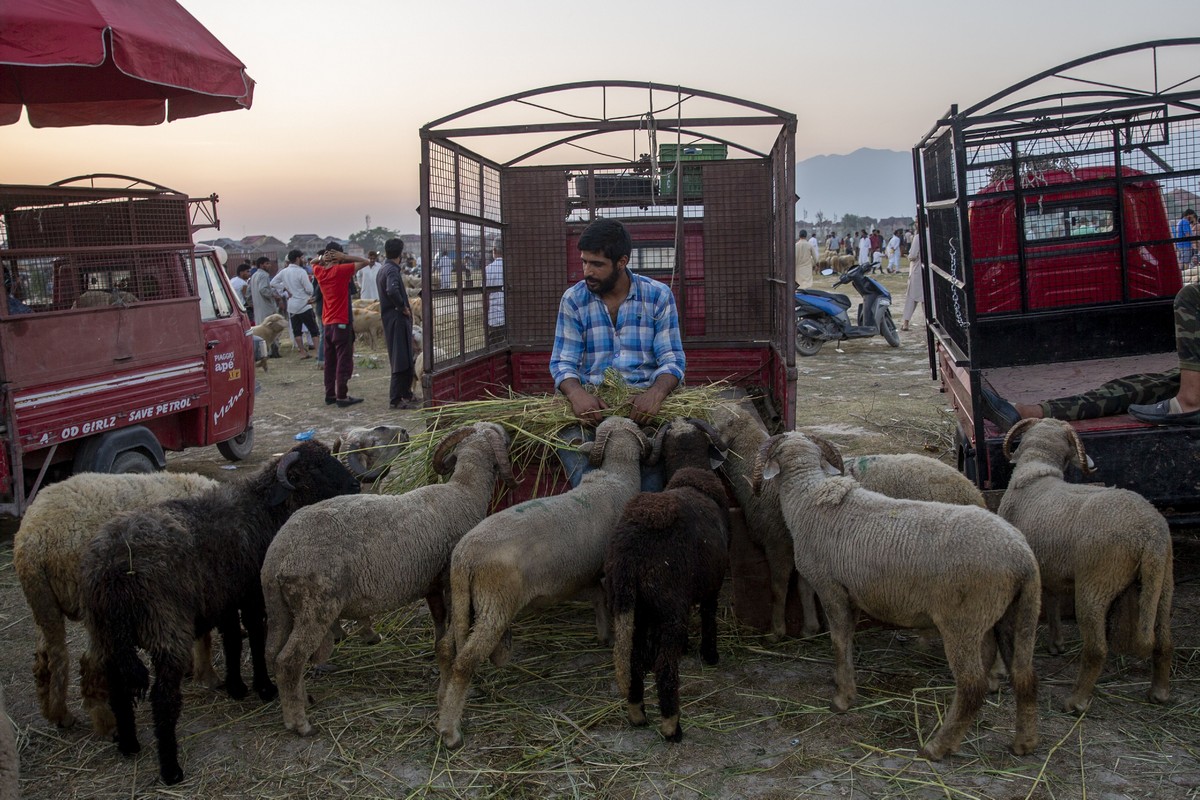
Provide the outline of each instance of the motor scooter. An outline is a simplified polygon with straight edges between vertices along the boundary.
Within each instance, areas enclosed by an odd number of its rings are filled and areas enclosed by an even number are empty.
[[[858,310],[856,324],[851,323],[849,316],[851,301],[846,295],[814,289],[802,289],[795,292],[796,352],[804,356],[817,355],[825,341],[838,341],[881,335],[890,346],[899,347],[900,338],[890,313],[891,294],[882,284],[867,274],[868,266],[859,264],[838,277],[832,288],[851,283],[862,297]],[[833,269],[822,270],[823,275],[833,275]]]

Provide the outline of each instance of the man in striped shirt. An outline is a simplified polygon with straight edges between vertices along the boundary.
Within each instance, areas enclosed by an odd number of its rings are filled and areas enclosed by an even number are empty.
[[[675,303],[670,289],[662,283],[630,272],[627,268],[632,251],[632,237],[619,221],[598,218],[583,233],[578,241],[584,278],[565,292],[560,303],[550,367],[556,388],[567,398],[576,417],[587,426],[600,422],[605,403],[584,387],[600,385],[606,368],[615,368],[632,387],[645,389],[633,398],[630,418],[639,424],[649,424],[657,414],[665,398],[683,381],[686,364]]]

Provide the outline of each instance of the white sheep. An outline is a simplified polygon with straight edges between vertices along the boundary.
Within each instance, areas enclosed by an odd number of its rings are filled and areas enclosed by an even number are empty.
[[[446,747],[458,747],[462,742],[460,723],[470,682],[478,665],[489,656],[498,667],[509,658],[507,635],[514,618],[523,609],[565,600],[586,591],[595,604],[598,638],[609,640],[609,620],[600,581],[607,543],[627,502],[640,491],[641,461],[649,455],[650,441],[631,420],[612,416],[599,424],[589,458],[598,468],[584,474],[577,487],[561,495],[530,500],[488,517],[464,536],[455,548],[451,560],[451,624],[436,647],[440,674],[438,731]]]
[[[864,488],[899,499],[908,499],[976,506],[986,508],[986,503],[980,490],[958,470],[932,457],[913,453],[898,454],[879,454],[852,456],[844,459],[847,474],[856,479]]]
[[[763,550],[767,561],[772,599],[770,631],[771,639],[786,636],[786,608],[788,587],[794,564],[792,539],[779,507],[778,488],[770,483],[763,486],[761,495],[755,496],[749,487],[753,457],[770,435],[753,409],[743,402],[718,405],[712,413],[714,426],[729,444],[730,454],[723,467],[744,514],[749,538]],[[899,499],[910,499],[986,507],[982,494],[970,481],[953,468],[933,458],[917,454],[877,454],[852,457],[846,461],[847,472],[865,488]],[[813,591],[801,577],[797,589],[801,604],[804,636],[820,633],[821,625]]]
[[[61,727],[70,727],[76,722],[66,703],[70,659],[66,638],[65,620],[81,621],[84,612],[80,590],[80,561],[84,551],[104,522],[123,511],[148,507],[167,500],[201,494],[216,486],[216,482],[196,474],[164,473],[111,475],[85,472],[41,489],[27,510],[14,539],[13,563],[38,633],[33,670],[42,716]],[[116,725],[108,706],[105,677],[90,651],[81,658],[81,694],[96,733],[106,737]],[[193,678],[213,687],[219,682],[212,668],[209,648],[201,641],[193,653]]]
[[[363,495],[334,498],[295,512],[268,547],[261,574],[268,619],[267,659],[274,664],[286,728],[304,737],[315,731],[305,715],[304,666],[310,657],[323,662],[333,644],[328,632],[340,617],[361,618],[389,611],[425,597],[435,624],[435,638],[440,637],[445,626],[444,583],[452,549],[459,539],[486,516],[498,474],[511,486],[514,482],[506,451],[508,439],[500,425],[480,423],[447,434],[431,459],[438,473],[454,472],[447,482],[419,488],[401,495]]]
[[[1052,652],[1061,652],[1063,643],[1060,621],[1060,601],[1073,596],[1082,646],[1082,664],[1075,686],[1062,705],[1066,711],[1082,712],[1087,708],[1107,654],[1106,619],[1114,602],[1127,591],[1137,591],[1135,622],[1132,627],[1131,652],[1142,658],[1152,656],[1152,677],[1148,700],[1158,704],[1168,701],[1172,654],[1170,619],[1173,590],[1173,550],[1168,523],[1149,501],[1132,491],[1098,485],[1069,483],[1064,480],[1065,467],[1075,461],[1086,475],[1089,469],[1082,443],[1072,427],[1062,420],[1030,420],[1015,424],[1004,439],[1004,454],[1009,456],[1011,443],[1020,437],[1013,473],[998,510],[1001,516],[1021,529],[1038,560],[1045,597]]]
[[[759,490],[762,478],[779,475],[783,513],[794,538],[797,568],[815,589],[825,610],[834,649],[836,691],[831,704],[834,710],[847,711],[856,694],[852,652],[856,610],[900,627],[939,629],[957,689],[943,725],[921,750],[922,756],[936,761],[957,749],[988,692],[987,671],[994,659],[994,641],[1010,671],[1016,702],[1016,726],[1011,748],[1016,755],[1028,754],[1036,745],[1036,677],[1031,663],[1040,604],[1040,584],[1036,559],[1018,529],[983,508],[897,499],[863,489],[853,478],[845,477],[837,450],[822,440],[799,433],[775,435],[763,445],[755,461],[754,488]]]

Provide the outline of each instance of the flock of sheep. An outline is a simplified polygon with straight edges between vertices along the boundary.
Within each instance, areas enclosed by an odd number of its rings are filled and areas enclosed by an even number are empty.
[[[369,638],[372,617],[424,599],[430,608],[439,676],[437,734],[449,748],[463,744],[462,720],[473,675],[486,658],[499,667],[511,657],[511,626],[520,612],[580,596],[594,600],[598,639],[612,646],[616,681],[632,725],[645,725],[644,676],[655,674],[663,737],[680,742],[679,671],[692,606],[700,607],[700,656],[717,664],[716,610],[729,559],[729,489],[770,566],[772,593],[771,637],[783,636],[787,585],[793,569],[799,571],[806,635],[820,631],[822,611],[833,643],[835,688],[830,707],[845,712],[855,700],[853,637],[859,611],[890,624],[940,633],[956,689],[951,708],[921,754],[935,760],[955,751],[1001,673],[1008,672],[1015,700],[1014,754],[1030,754],[1038,745],[1034,641],[1043,596],[1052,647],[1061,649],[1060,604],[1073,598],[1084,653],[1077,683],[1062,707],[1075,713],[1086,709],[1109,647],[1151,659],[1150,701],[1167,701],[1171,660],[1172,550],[1166,521],[1147,501],[1131,492],[1063,480],[1070,463],[1087,470],[1086,454],[1070,426],[1052,420],[1019,424],[1004,442],[1016,465],[997,515],[987,510],[976,488],[946,464],[918,455],[863,456],[844,461],[831,443],[801,432],[770,436],[751,408],[731,403],[712,410],[711,421],[678,419],[661,426],[653,439],[630,421],[616,416],[602,422],[587,449],[593,467],[573,490],[488,513],[497,480],[513,482],[505,429],[481,422],[446,434],[432,458],[442,481],[399,495],[359,494],[359,476],[380,474],[361,447],[397,452],[404,437],[387,427],[354,431],[337,443],[353,470],[322,444],[305,441],[250,478],[223,484],[183,473],[140,476],[80,475],[41,491],[14,539],[14,564],[38,631],[34,675],[42,715],[61,727],[75,722],[66,702],[69,665],[64,620],[83,620],[90,640],[81,661],[81,695],[94,729],[129,756],[140,750],[133,704],[149,692],[162,781],[182,781],[175,730],[182,706],[181,683],[188,675],[241,699],[252,688],[264,702],[279,696],[285,728],[305,737],[316,731],[306,714],[305,670],[325,664],[344,620],[358,620]],[[641,467],[660,462],[667,482],[662,493],[640,493]],[[17,771],[10,731],[0,730],[0,786]],[[221,632],[226,677],[220,682],[211,666],[211,629]],[[251,653],[251,686],[240,675],[243,628]],[[152,681],[138,650],[150,656]]]

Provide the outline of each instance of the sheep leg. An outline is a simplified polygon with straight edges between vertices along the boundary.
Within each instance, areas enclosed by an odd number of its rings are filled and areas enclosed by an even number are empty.
[[[831,702],[832,709],[841,712],[848,710],[856,696],[853,648],[854,626],[855,622],[852,607],[846,591],[840,587],[831,587],[827,592],[818,592],[827,617],[833,646],[835,665],[835,694]]]
[[[268,672],[265,655],[266,620],[264,607],[252,598],[251,602],[242,608],[242,616],[243,622],[248,634],[252,668],[252,685],[255,691],[263,702],[268,702],[274,699],[278,693],[276,686],[271,680]]]
[[[71,661],[71,651],[67,649],[66,624],[56,608],[52,614],[34,614],[34,621],[37,628],[37,646],[34,656],[34,684],[37,688],[37,699],[42,707],[42,716],[60,728],[70,728],[74,723],[74,716],[67,708],[68,665]]]
[[[628,683],[626,689],[626,703],[627,717],[631,725],[640,727],[648,724],[644,706],[644,676],[650,665],[654,652],[651,634],[646,625],[636,626],[633,612],[628,612],[626,621],[632,628],[630,636],[629,667]]]
[[[98,735],[106,738],[112,735],[116,727],[116,721],[108,701],[109,691],[99,655],[95,653],[89,640],[89,647],[80,657],[80,687],[84,707],[91,719],[94,732]]]
[[[717,648],[717,621],[718,593],[714,592],[701,600],[700,607],[701,632],[700,655],[705,664],[714,665],[719,662],[719,654]]]
[[[1044,605],[1048,631],[1048,651],[1055,656],[1064,652],[1064,638],[1061,621],[1061,595],[1047,591],[1044,595]]]
[[[687,611],[685,607],[683,616],[664,621],[659,632],[659,639],[654,668],[660,711],[660,732],[668,742],[679,743],[683,737],[680,721],[679,682],[679,662],[685,647],[687,636]]]
[[[793,547],[790,542],[781,541],[777,542],[764,542],[764,553],[768,564],[771,598],[771,620],[768,638],[774,642],[787,636],[786,611],[789,587],[791,576],[795,570],[794,564]],[[819,632],[820,627],[816,612],[812,587],[801,577],[798,584],[803,612],[803,634],[809,636]]]
[[[135,697],[133,689],[115,664],[115,659],[109,658],[107,662],[106,673],[109,690],[109,702],[116,724],[116,742],[119,752],[127,756],[140,752],[140,743],[138,739],[134,708]]]
[[[1155,635],[1152,656],[1152,677],[1148,700],[1153,703],[1165,703],[1169,698],[1169,683],[1173,652],[1170,624],[1170,619],[1173,589],[1172,564],[1167,561],[1165,581],[1160,594],[1155,625]]]
[[[967,729],[977,715],[982,706],[988,690],[987,671],[980,657],[983,635],[990,635],[990,630],[948,629],[938,626],[942,633],[947,659],[956,683],[955,695],[942,726],[935,735],[920,751],[921,757],[936,761],[958,749]]]
[[[496,648],[508,627],[507,619],[487,619],[477,615],[475,626],[453,661],[448,681],[439,703],[438,731],[446,748],[456,748],[462,745],[461,719],[471,681],[477,668]]]
[[[443,701],[446,689],[449,683],[452,667],[457,651],[453,629],[451,627],[441,639],[435,642],[435,650],[439,672],[438,693],[437,697],[439,708]]]
[[[165,650],[159,650],[152,654],[155,670],[155,679],[150,695],[158,753],[160,776],[165,785],[174,785],[183,780],[183,773],[178,760],[178,746],[176,729],[182,706],[182,693],[181,689],[186,667],[184,660]]]
[[[1072,692],[1063,703],[1064,711],[1082,713],[1086,710],[1090,703],[1095,684],[1103,668],[1108,652],[1105,624],[1106,611],[1112,599],[1081,591],[1076,591],[1076,615],[1082,647],[1080,672]]]
[[[435,638],[435,643],[441,640],[446,631],[447,607],[443,588],[439,585],[428,592],[425,597],[434,626]]]
[[[596,587],[592,593],[598,643],[609,647],[612,643],[612,624],[605,591],[600,587]]]
[[[310,654],[319,649],[325,641],[329,640],[329,623],[315,618],[299,620],[293,624],[290,636],[275,660],[275,674],[278,685],[285,728],[301,736],[310,736],[315,730],[306,717],[307,694],[304,677],[305,666]]]
[[[499,642],[488,658],[495,667],[502,667],[510,660],[512,649],[512,632],[511,627],[506,628]]]
[[[233,698],[239,700],[244,699],[247,695],[249,690],[242,679],[240,670],[242,638],[241,633],[241,625],[236,608],[222,616],[218,624],[221,635],[225,659],[226,677],[224,683],[225,690]]]
[[[75,718],[67,707],[66,699],[68,690],[70,657],[65,635],[65,621],[49,591],[38,591],[29,586],[26,591],[37,631],[37,641],[33,671],[36,689],[42,714],[47,720],[65,729],[74,726]],[[39,608],[45,608],[50,613],[39,613]]]
[[[210,630],[195,640],[192,650],[192,677],[195,682],[211,689],[220,685],[220,680],[212,664],[212,634]]]
[[[1037,729],[1037,678],[1033,668],[1033,655],[1036,645],[1038,621],[1042,597],[1038,580],[1030,576],[1023,585],[990,635],[995,641],[1003,664],[1008,670],[1016,705],[1014,737],[1010,748],[1013,753],[1020,756],[1033,752],[1039,741]]]

